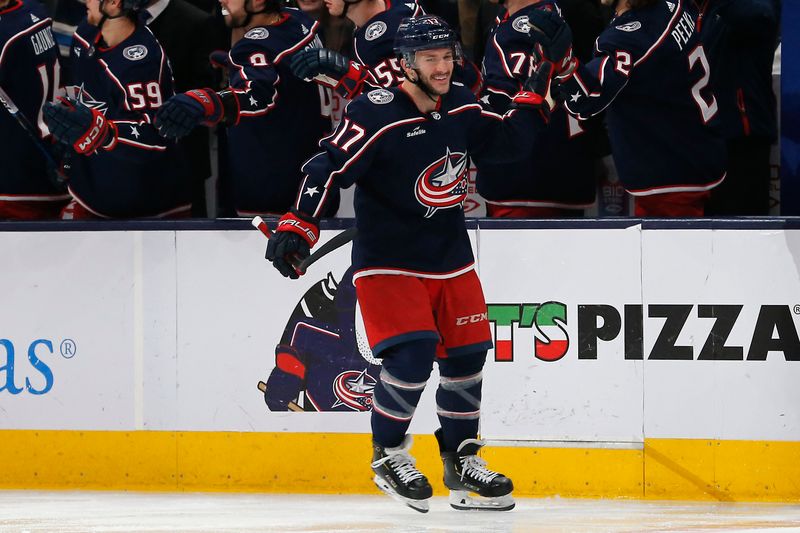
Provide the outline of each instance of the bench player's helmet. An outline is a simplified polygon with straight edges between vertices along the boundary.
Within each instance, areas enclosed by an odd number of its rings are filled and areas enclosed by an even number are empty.
[[[395,36],[394,45],[394,52],[400,58],[404,59],[410,68],[416,68],[416,51],[445,48],[449,48],[453,51],[454,61],[459,61],[461,57],[461,48],[457,35],[443,19],[435,15],[426,15],[416,18],[406,18],[402,20]]]

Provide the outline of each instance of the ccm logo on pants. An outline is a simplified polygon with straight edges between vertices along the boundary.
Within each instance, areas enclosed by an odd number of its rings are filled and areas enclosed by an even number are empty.
[[[456,320],[456,325],[459,326],[488,320],[488,313],[481,313],[463,317],[458,317]]]

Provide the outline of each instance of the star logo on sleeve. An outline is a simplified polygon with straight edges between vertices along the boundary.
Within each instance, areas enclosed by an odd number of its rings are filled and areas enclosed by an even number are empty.
[[[140,134],[136,126],[131,126],[131,135],[132,135],[138,140],[140,136]]]
[[[258,101],[253,97],[255,96],[250,95],[249,100],[250,105],[254,107],[258,105]]]
[[[489,102],[490,96],[491,95],[487,94],[480,98],[480,102],[487,105],[490,105],[490,100]]]
[[[577,102],[580,97],[582,96],[579,91],[574,94],[570,95],[570,101],[573,102]]]
[[[304,193],[304,195],[308,195],[309,197],[313,198],[314,195],[319,193],[319,189],[315,186],[313,187],[308,187]]]

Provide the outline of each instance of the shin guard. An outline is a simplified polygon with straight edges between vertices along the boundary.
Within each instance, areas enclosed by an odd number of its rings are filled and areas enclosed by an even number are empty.
[[[482,369],[485,363],[486,351],[473,354],[439,360],[440,373],[441,377],[439,387],[436,394],[437,413],[442,429],[442,442],[444,450],[453,451],[466,439],[473,439],[477,437],[479,424],[482,384]]]

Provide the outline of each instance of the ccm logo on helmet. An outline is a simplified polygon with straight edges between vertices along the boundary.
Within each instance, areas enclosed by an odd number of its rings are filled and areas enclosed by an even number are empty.
[[[485,312],[463,317],[458,317],[456,320],[456,326],[462,326],[467,324],[476,323],[488,320],[488,313]]]

